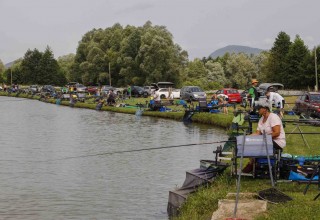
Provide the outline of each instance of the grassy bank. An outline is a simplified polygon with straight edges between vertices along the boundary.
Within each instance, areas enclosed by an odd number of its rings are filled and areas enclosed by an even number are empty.
[[[308,219],[320,219],[320,199],[313,201],[314,197],[320,192],[316,184],[311,185],[306,195],[302,195],[307,184],[300,184],[293,182],[282,182],[278,181],[276,188],[294,199],[292,201],[282,204],[272,204],[268,203],[268,211],[255,218],[259,220],[268,219],[286,220],[289,219],[293,220]],[[184,220],[197,219],[201,220],[206,219],[211,219],[212,214],[218,207],[218,201],[225,198],[228,193],[236,193],[236,178],[232,176],[230,169],[227,169],[213,184],[203,187],[193,194],[189,196],[181,209],[181,215],[174,220]],[[288,153],[294,155],[320,155],[320,134],[304,134],[305,143],[301,134],[288,134],[294,132],[299,132],[296,124],[290,123],[286,123],[285,129],[286,133],[287,145],[284,150],[284,153]],[[257,192],[261,190],[270,188],[271,184],[269,179],[254,179],[251,177],[241,177],[241,192]],[[320,127],[318,127],[307,125],[300,125],[299,128],[304,132],[315,132],[320,133]],[[295,97],[286,97],[286,101],[289,103],[294,103]],[[297,119],[299,116],[291,116],[285,115],[285,119]],[[286,106],[286,110],[290,110],[293,106],[292,104]],[[254,129],[257,125],[253,125]]]
[[[204,113],[197,113],[192,117],[193,123],[200,123],[209,124],[224,128],[229,128],[233,117],[232,113],[233,109],[232,107],[229,107],[229,115],[218,114]],[[166,106],[172,110],[171,112],[148,111],[146,108],[143,112],[143,116],[149,116],[163,118],[171,119],[179,121],[182,121],[185,109],[182,105],[170,105]],[[147,98],[130,98],[132,99],[120,100],[121,103],[129,105],[132,108],[122,107],[103,106],[102,111],[109,111],[121,113],[131,114],[135,114],[138,108],[133,108],[138,104],[144,104],[150,100]],[[91,97],[84,102],[77,102],[73,107],[80,108],[84,108],[91,109],[95,110],[96,106],[95,98]],[[9,94],[5,92],[0,92],[0,96],[6,96],[24,98],[40,100],[40,96],[34,96],[27,94],[20,93],[22,94],[13,93]],[[48,103],[55,104],[57,100],[50,98],[45,100],[41,100]],[[70,106],[69,101],[62,101],[60,105]],[[198,105],[195,102],[194,105]]]

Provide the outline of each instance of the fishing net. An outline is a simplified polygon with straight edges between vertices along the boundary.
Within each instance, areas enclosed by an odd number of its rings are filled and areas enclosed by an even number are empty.
[[[270,189],[263,190],[258,192],[258,196],[262,199],[268,201],[268,202],[277,204],[278,203],[284,203],[292,200],[292,198],[285,194],[275,188],[268,188]]]

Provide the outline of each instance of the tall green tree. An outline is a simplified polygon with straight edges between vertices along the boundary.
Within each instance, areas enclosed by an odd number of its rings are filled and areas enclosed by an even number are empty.
[[[180,78],[180,74],[186,62],[186,52],[182,50],[180,46],[174,43],[171,35],[164,26],[155,26],[149,21],[141,27],[126,26],[125,29],[118,23],[104,30],[100,29],[94,29],[84,35],[78,46],[74,63],[71,68],[72,70],[71,78],[75,80],[85,82],[98,80],[99,82],[109,84],[110,78],[105,76],[111,76],[113,85],[122,86],[129,84],[135,84],[142,85],[160,81],[171,81],[177,83]]]
[[[318,74],[320,71],[320,46],[318,46],[314,48],[313,49],[311,52],[310,59],[308,67],[308,73],[310,73],[310,81],[309,85],[312,89],[312,85],[316,86],[317,84],[317,79],[318,81],[318,89],[319,91],[320,81],[319,77],[320,75]],[[313,77],[312,75],[313,73]]]
[[[204,63],[199,59],[197,58],[192,61],[189,62],[185,70],[186,77],[191,78],[203,78],[207,76],[207,70]]]
[[[289,50],[286,57],[286,67],[285,71],[286,81],[287,88],[296,88],[300,89],[305,88],[311,85],[311,81],[313,78],[314,74],[309,72],[308,71],[308,65],[310,65],[310,53],[307,47],[304,43],[304,41],[299,37],[301,36],[297,35],[294,41],[290,46]]]
[[[32,52],[30,49],[28,49],[23,58],[21,65],[21,69],[23,74],[21,79],[23,83],[28,84],[32,84],[37,83],[38,85],[41,74],[40,71],[40,61],[42,57],[42,51],[41,53],[38,49],[34,49]]]
[[[0,83],[3,83],[4,81],[4,77],[3,74],[4,76],[5,67],[1,59],[0,60]]]
[[[259,78],[255,75],[255,66],[248,55],[241,53],[237,54],[233,53],[231,55],[227,61],[226,66],[226,72],[228,73],[229,77],[227,78],[229,82],[228,81],[228,86],[237,88],[241,88],[243,89],[247,87],[249,80],[250,82],[253,77]]]
[[[205,65],[207,72],[207,73],[206,77],[208,81],[213,83],[214,82],[218,83],[222,87],[227,84],[227,80],[225,76],[224,70],[221,63],[219,62],[214,62],[213,60],[209,60]]]
[[[23,78],[23,72],[21,66],[22,60],[20,59],[15,61],[14,62],[11,66],[11,67],[5,70],[4,77],[7,80],[5,81],[8,85],[10,84],[11,86],[11,82],[13,84],[22,84],[24,83]]]
[[[286,71],[287,63],[286,65],[287,60],[286,57],[289,51],[290,45],[291,45],[290,36],[284,32],[282,30],[278,35],[270,51],[270,55],[268,59],[267,69],[268,69],[267,79],[271,82],[277,82],[281,83],[286,84],[287,79],[286,78]]]
[[[75,56],[75,54],[71,54],[73,53],[69,54],[58,57],[57,61],[67,81],[72,81],[71,78],[71,69],[74,62]]]
[[[47,46],[40,60],[39,65],[39,69],[40,69],[38,77],[36,82],[43,85],[48,84],[59,85],[63,85],[66,83],[66,79],[64,75],[62,70],[60,68],[57,61],[54,57],[53,53],[50,47],[48,46]]]
[[[258,79],[262,82],[272,82],[274,81],[269,81],[268,74],[268,62],[270,54],[268,51],[264,51],[259,54],[252,57],[251,59],[255,67],[255,72],[254,70],[253,77],[256,78],[260,78]],[[248,84],[248,88],[250,86],[249,83],[251,83],[249,80]]]

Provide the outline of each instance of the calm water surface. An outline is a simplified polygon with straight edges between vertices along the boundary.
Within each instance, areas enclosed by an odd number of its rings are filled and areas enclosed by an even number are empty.
[[[61,219],[109,219],[113,220],[134,219],[140,220],[147,219],[168,219],[166,210],[168,198],[168,191],[182,185],[185,177],[185,171],[198,168],[200,159],[213,159],[213,151],[217,145],[200,145],[125,153],[111,154],[105,153],[194,143],[226,140],[225,131],[208,126],[192,124],[187,126],[180,122],[149,117],[137,117],[132,115],[73,108],[49,104],[38,101],[8,97],[0,97],[0,115],[1,119],[0,130],[0,190],[1,194],[0,207],[0,219],[22,219],[26,220]]]

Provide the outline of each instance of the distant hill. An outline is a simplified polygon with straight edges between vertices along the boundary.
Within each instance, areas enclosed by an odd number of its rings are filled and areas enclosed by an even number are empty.
[[[241,52],[249,55],[252,54],[256,55],[265,50],[262,49],[249,47],[248,46],[230,45],[225,47],[224,47],[217,50],[210,54],[209,56],[213,58],[217,58],[219,55],[220,57],[227,53],[227,52],[231,54],[232,53],[241,53]]]
[[[11,66],[17,62],[18,62],[23,58],[19,58],[19,59],[13,61],[6,64],[5,65],[6,70],[7,69],[11,67]]]

